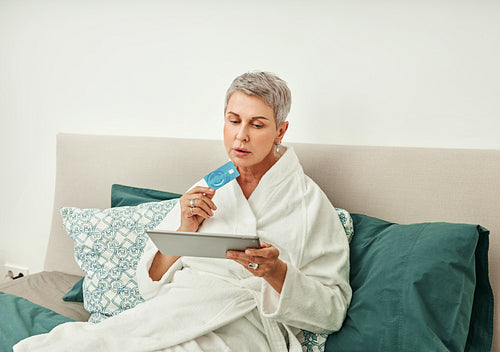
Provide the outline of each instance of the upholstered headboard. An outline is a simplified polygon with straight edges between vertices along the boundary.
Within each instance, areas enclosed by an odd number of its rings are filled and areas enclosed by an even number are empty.
[[[494,293],[500,292],[500,242],[497,238],[500,231],[500,150],[469,150],[299,144],[292,143],[307,174],[321,186],[334,205],[353,212],[366,214],[391,221],[403,223],[442,221],[481,224],[490,230],[490,278]],[[113,183],[157,189],[180,193],[204,175],[227,160],[222,141],[147,137],[138,137],[59,134],[57,138],[57,171],[52,228],[46,256],[45,269],[83,275],[73,258],[73,243],[63,228],[59,209],[64,206],[110,208],[110,190]],[[497,333],[493,343],[493,350],[500,347]],[[498,325],[499,320],[497,315],[494,321]]]

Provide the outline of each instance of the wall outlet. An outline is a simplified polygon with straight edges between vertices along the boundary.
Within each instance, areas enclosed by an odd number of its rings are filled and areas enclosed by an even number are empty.
[[[3,279],[7,278],[14,279],[16,278],[28,276],[29,272],[28,268],[11,265],[7,264],[3,266],[2,277]]]

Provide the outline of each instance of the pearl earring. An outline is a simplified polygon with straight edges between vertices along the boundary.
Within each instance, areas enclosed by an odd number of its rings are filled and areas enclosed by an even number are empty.
[[[279,151],[280,141],[278,141],[275,145],[275,152],[278,153],[279,153]]]

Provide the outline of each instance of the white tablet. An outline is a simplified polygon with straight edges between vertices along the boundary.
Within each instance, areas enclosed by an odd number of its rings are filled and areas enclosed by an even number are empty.
[[[162,230],[148,230],[147,233],[162,254],[170,255],[183,256],[209,257],[216,258],[225,258],[226,251],[230,250],[243,251],[247,248],[260,248],[260,244],[259,237],[255,235],[245,235],[212,233],[190,232],[185,232]]]

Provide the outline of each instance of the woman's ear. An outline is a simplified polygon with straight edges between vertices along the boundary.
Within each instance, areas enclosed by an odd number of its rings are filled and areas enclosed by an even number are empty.
[[[276,142],[280,142],[281,144],[281,141],[286,132],[288,128],[289,122],[287,121],[283,122],[282,122],[278,128]]]

